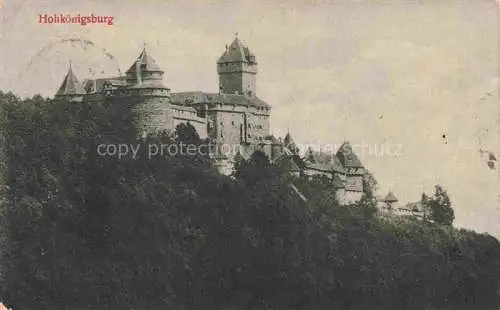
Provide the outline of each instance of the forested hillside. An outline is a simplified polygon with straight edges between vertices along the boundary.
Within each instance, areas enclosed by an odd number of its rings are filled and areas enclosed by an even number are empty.
[[[51,309],[240,309],[370,310],[409,309],[459,310],[464,309],[497,310],[500,303],[500,242],[491,236],[406,218],[396,221],[376,217],[369,199],[363,199],[357,206],[341,207],[337,205],[327,185],[294,183],[308,199],[304,201],[290,187],[291,181],[281,169],[272,165],[257,153],[250,161],[240,163],[234,179],[214,173],[206,156],[181,154],[148,158],[144,151],[146,146],[152,144],[202,145],[207,142],[199,139],[189,126],[179,127],[175,134],[163,133],[137,140],[130,136],[128,119],[117,117],[106,104],[94,105],[54,103],[37,96],[26,101],[2,92],[1,103],[4,156],[1,216],[1,298],[16,310]],[[97,147],[106,143],[124,143],[142,146],[138,158],[102,156],[96,152]]]

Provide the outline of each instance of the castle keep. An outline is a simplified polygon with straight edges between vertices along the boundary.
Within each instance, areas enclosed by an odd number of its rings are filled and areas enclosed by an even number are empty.
[[[238,158],[248,159],[255,151],[262,151],[273,162],[286,166],[288,171],[293,175],[310,179],[325,178],[331,181],[335,189],[338,200],[344,204],[359,201],[363,192],[363,177],[366,170],[353,152],[349,142],[345,142],[335,155],[315,154],[310,150],[305,158],[301,158],[289,133],[283,140],[277,139],[270,134],[270,120],[271,106],[257,96],[256,80],[257,74],[257,61],[255,55],[236,37],[217,61],[217,70],[219,78],[219,93],[209,93],[197,91],[174,93],[164,84],[164,73],[144,47],[137,59],[129,68],[124,76],[101,79],[88,79],[80,83],[70,67],[59,89],[55,95],[55,99],[89,103],[105,101],[115,102],[118,106],[126,100],[128,107],[134,116],[133,128],[137,134],[166,130],[173,132],[179,123],[189,123],[195,128],[201,138],[207,138],[216,145],[221,146],[214,155],[214,162],[222,173],[229,173]]]

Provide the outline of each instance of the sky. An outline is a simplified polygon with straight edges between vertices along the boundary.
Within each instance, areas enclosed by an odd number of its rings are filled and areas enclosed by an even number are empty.
[[[173,92],[195,90],[215,92],[219,89],[215,63],[237,34],[256,56],[258,62],[257,95],[273,106],[271,132],[282,137],[289,130],[298,144],[329,151],[349,139],[363,163],[377,178],[380,196],[392,190],[402,204],[419,200],[423,191],[431,194],[436,184],[442,185],[449,193],[456,216],[456,226],[500,236],[500,170],[491,170],[479,150],[488,150],[500,157],[500,107],[498,91],[499,2],[494,0],[466,0],[266,1],[135,1],[5,0],[0,12],[0,90],[12,90],[23,96],[39,93],[51,97],[62,81],[70,63],[80,80],[94,76],[110,76],[127,70],[144,45],[165,73],[164,82]],[[114,25],[39,24],[39,14],[90,15],[114,16]],[[83,40],[77,43],[61,42],[69,38]],[[91,40],[92,45],[80,43],[84,40]]]

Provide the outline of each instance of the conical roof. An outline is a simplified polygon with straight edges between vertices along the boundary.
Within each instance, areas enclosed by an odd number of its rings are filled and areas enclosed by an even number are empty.
[[[141,53],[137,59],[131,66],[127,71],[127,73],[136,73],[137,69],[137,63],[138,61],[142,72],[164,72],[158,66],[152,57],[146,52],[146,48],[144,47]]]
[[[253,53],[240,41],[238,37],[236,37],[229,47],[227,47],[223,55],[219,58],[218,63],[239,62],[251,62],[255,63],[255,57]]]
[[[56,96],[73,95],[82,94],[84,93],[82,85],[79,82],[72,70],[71,65],[70,66],[66,75],[58,91],[56,92]]]
[[[389,192],[387,196],[385,197],[384,201],[387,202],[397,202],[398,200],[392,192]]]
[[[354,153],[351,145],[349,141],[347,141],[343,143],[343,144],[338,150],[336,155],[344,167],[359,168],[363,168],[363,166],[361,162],[358,157]]]

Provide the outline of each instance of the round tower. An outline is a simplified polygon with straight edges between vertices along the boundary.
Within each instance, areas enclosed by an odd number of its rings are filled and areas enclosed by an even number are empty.
[[[170,96],[170,89],[163,84],[164,71],[160,69],[153,58],[149,55],[145,46],[139,56],[126,72],[126,87],[124,90],[124,100],[117,104],[126,108],[137,135],[141,136],[145,133],[157,132],[166,129],[171,129],[173,125],[173,119],[169,112]]]
[[[360,200],[364,192],[363,183],[363,177],[365,173],[365,169],[361,162],[357,156],[354,152],[350,142],[346,141],[339,149],[336,154],[336,156],[339,160],[345,170],[346,175],[345,196],[345,201],[349,203],[354,203]]]

